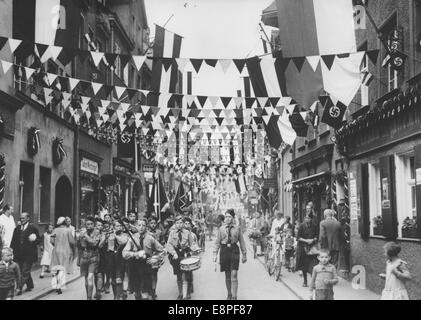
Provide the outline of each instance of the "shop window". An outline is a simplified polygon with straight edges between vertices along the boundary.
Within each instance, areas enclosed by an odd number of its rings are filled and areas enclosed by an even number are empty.
[[[30,214],[31,218],[33,218],[34,204],[34,164],[22,161],[21,160],[20,167],[20,179],[19,183],[20,189],[20,209],[21,213],[26,212]]]
[[[380,168],[378,163],[368,163],[368,197],[369,201],[370,223],[370,235],[382,235],[382,221],[381,198]]]
[[[397,27],[397,15],[395,12],[388,20],[380,30],[382,36],[382,40],[390,47],[391,42],[395,31]],[[394,70],[389,64],[385,67],[386,71],[387,88],[388,92],[389,92],[398,87],[398,71]],[[388,54],[385,48],[382,49],[383,53],[382,56],[384,60],[388,55]]]
[[[40,182],[39,186],[40,190],[39,204],[40,212],[39,218],[39,222],[44,223],[50,223],[51,201],[51,169],[43,167],[40,167]]]
[[[88,177],[84,177],[82,176],[80,180],[81,187],[81,191],[80,212],[86,216],[93,215],[98,212],[98,183],[95,179]]]
[[[408,154],[410,155],[395,156],[396,166],[397,198],[398,236],[400,237],[405,238],[418,238],[416,225],[417,219],[416,193],[415,158],[413,154]]]

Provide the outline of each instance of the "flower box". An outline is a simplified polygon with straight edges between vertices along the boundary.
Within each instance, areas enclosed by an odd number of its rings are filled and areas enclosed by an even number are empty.
[[[417,229],[402,229],[402,237],[405,238],[414,239],[418,239],[419,237],[417,233]]]
[[[377,226],[373,227],[373,235],[378,236],[383,236],[383,226],[381,225],[382,226]]]

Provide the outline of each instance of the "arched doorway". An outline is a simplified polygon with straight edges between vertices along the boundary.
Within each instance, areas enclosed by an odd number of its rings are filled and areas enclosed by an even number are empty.
[[[73,214],[72,191],[72,187],[70,182],[67,176],[62,176],[57,182],[55,188],[55,223],[59,217],[66,216],[70,217],[74,220]]]

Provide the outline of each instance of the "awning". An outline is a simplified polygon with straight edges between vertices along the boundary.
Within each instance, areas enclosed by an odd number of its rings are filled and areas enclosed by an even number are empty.
[[[292,184],[296,184],[302,182],[308,181],[310,180],[314,180],[316,178],[329,174],[329,171],[325,171],[325,172],[318,173],[313,175],[296,180],[291,182]]]

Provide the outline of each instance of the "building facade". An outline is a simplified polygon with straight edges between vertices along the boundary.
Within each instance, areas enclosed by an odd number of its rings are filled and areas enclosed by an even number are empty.
[[[363,62],[362,71],[368,71],[375,77],[370,85],[361,89],[350,109],[348,123],[339,130],[337,135],[340,154],[345,156],[348,164],[351,218],[351,265],[363,265],[366,271],[368,288],[380,293],[384,283],[377,275],[386,269],[383,247],[387,241],[398,241],[402,247],[401,258],[407,262],[414,280],[407,283],[411,299],[421,299],[421,272],[418,268],[421,250],[421,174],[421,119],[420,90],[421,53],[419,47],[419,38],[421,31],[421,1],[407,1],[369,1],[367,9],[381,33],[379,38],[372,24],[367,20],[366,28],[357,31],[358,46],[361,50],[380,49],[377,63],[368,58]],[[394,70],[389,64],[381,66],[388,53],[384,45],[390,45],[396,40],[400,49],[406,56],[405,65],[399,70]]]

